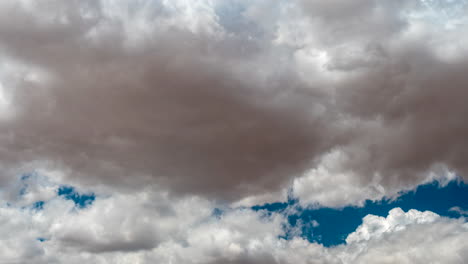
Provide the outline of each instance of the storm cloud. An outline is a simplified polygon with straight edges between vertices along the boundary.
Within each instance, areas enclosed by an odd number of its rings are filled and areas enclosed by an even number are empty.
[[[69,178],[86,185],[101,184],[118,188],[130,189],[148,185],[165,186],[175,193],[200,195],[228,201],[280,192],[295,182],[314,181],[308,172],[324,168],[347,176],[335,183],[358,193],[364,188],[367,194],[356,201],[390,195],[424,182],[433,171],[439,176],[452,172],[464,177],[467,171],[465,159],[467,146],[465,136],[468,126],[464,120],[468,59],[463,37],[466,30],[454,23],[462,24],[464,18],[456,15],[467,9],[466,4],[444,9],[445,20],[434,19],[438,2],[402,1],[389,2],[365,0],[348,3],[341,1],[292,1],[268,7],[266,3],[199,1],[193,3],[149,1],[61,1],[2,3],[0,28],[2,106],[1,130],[3,181],[7,182],[13,170],[38,166],[65,171]],[[340,155],[340,161],[331,168],[323,163],[331,155]],[[270,15],[260,13],[266,7]]]
[[[20,68],[12,75],[6,76],[3,86],[10,101],[8,109],[12,114],[0,123],[4,136],[2,154],[4,163],[8,166],[16,166],[39,159],[54,167],[61,167],[71,171],[69,175],[89,184],[101,183],[119,187],[138,187],[148,184],[165,185],[175,192],[194,193],[232,199],[255,193],[262,193],[283,187],[311,164],[314,158],[326,149],[333,132],[324,138],[329,125],[322,115],[328,100],[323,93],[311,91],[289,71],[284,71],[280,66],[264,65],[263,56],[273,56],[273,52],[263,50],[267,40],[257,39],[250,41],[228,32],[218,24],[212,9],[198,27],[192,28],[194,21],[187,25],[169,10],[172,5],[156,4],[152,6],[128,2],[133,8],[119,13],[122,3],[106,2],[98,3],[50,1],[45,16],[28,13],[28,8],[44,8],[34,3],[13,4],[1,10],[5,13],[14,13],[13,18],[3,23],[1,45],[7,66]],[[247,54],[239,54],[243,49]]]
[[[430,212],[391,210],[386,217],[367,215],[356,231],[348,235],[345,244],[330,248],[304,239],[298,226],[291,226],[286,212],[295,208],[364,206],[367,200],[395,199],[403,192],[435,180],[443,185],[451,180],[468,180],[467,150],[468,40],[466,1],[423,0],[395,1],[363,0],[287,0],[283,1],[217,0],[172,1],[154,0],[44,1],[22,0],[0,2],[0,223],[0,261],[12,263],[194,263],[408,263],[467,263],[467,226],[462,203],[450,210],[460,213],[460,219],[449,219]],[[64,185],[79,193],[92,194],[92,202],[79,206],[59,193]],[[254,210],[249,206],[289,200],[283,213]],[[303,223],[317,227],[317,222]]]

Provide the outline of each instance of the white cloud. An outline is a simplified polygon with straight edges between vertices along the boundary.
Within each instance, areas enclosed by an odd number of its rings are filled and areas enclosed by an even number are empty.
[[[409,211],[405,213],[399,208],[391,210],[386,218],[370,215],[365,217],[362,224],[346,240],[347,244],[331,248],[296,237],[289,240],[282,239],[287,222],[283,215],[239,208],[224,209],[221,214],[213,214],[214,204],[196,197],[173,199],[162,193],[153,193],[143,190],[139,193],[124,195],[115,194],[105,197],[99,195],[94,203],[86,208],[78,210],[71,201],[56,197],[45,203],[43,211],[20,206],[21,202],[9,205],[3,204],[0,209],[0,233],[2,237],[0,244],[1,260],[10,263],[80,263],[84,261],[91,263],[146,263],[151,262],[180,264],[225,263],[250,263],[254,264],[291,263],[423,263],[430,261],[437,263],[464,263],[468,258],[466,251],[468,247],[468,224],[462,219],[449,219],[430,212]],[[319,223],[312,222],[316,228]]]
[[[370,215],[366,216],[363,220],[363,224],[353,233],[348,236],[346,240],[347,243],[355,243],[367,240],[380,238],[383,234],[404,230],[409,224],[418,224],[431,223],[435,221],[440,217],[436,214],[428,211],[424,212],[420,212],[416,210],[411,210],[406,213],[399,208],[397,208],[390,211],[388,217],[386,218]]]
[[[420,212],[416,210],[411,210],[405,213],[400,208],[395,208],[389,212],[387,218],[369,215],[364,218],[363,223],[354,233],[350,234],[346,240],[348,244],[342,257],[345,263],[463,263],[467,261],[468,256],[467,252],[468,244],[468,224],[462,219],[454,220],[441,217],[431,212]]]
[[[352,171],[348,171],[343,168],[344,164],[347,160],[346,154],[340,151],[333,151],[323,157],[316,168],[312,169],[303,176],[295,179],[292,190],[295,197],[299,198],[299,202],[304,206],[313,205],[313,206],[340,207],[345,205],[351,202],[362,206],[366,199],[370,199],[377,200],[382,198],[386,193],[384,187],[380,185],[378,176],[372,182],[362,182],[355,180],[360,178]]]

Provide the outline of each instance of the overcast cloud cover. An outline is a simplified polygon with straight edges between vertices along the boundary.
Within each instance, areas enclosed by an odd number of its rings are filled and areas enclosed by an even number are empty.
[[[303,206],[339,208],[348,205],[362,206],[364,201],[392,197],[430,181],[468,180],[468,128],[466,99],[468,95],[468,3],[464,0],[192,0],[43,0],[0,1],[0,263],[253,263],[468,263],[468,226],[464,218],[450,219],[428,212],[391,210],[387,218],[369,215],[344,244],[330,249],[300,238],[283,239],[288,224],[284,215],[250,210],[248,206],[294,198]],[[81,209],[57,193],[61,185],[74,185],[80,193],[94,193],[97,200]],[[452,209],[466,216],[466,207]],[[215,208],[222,208],[223,214],[213,214]]]

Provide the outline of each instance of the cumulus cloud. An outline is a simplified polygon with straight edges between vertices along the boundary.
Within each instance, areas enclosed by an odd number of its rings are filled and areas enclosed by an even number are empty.
[[[290,1],[273,5],[263,1],[193,1],[48,1],[44,4],[26,1],[1,3],[0,52],[3,61],[0,70],[2,182],[7,185],[12,175],[30,169],[62,170],[69,179],[81,184],[110,186],[132,191],[146,185],[164,186],[174,193],[195,194],[226,201],[255,201],[280,199],[289,186],[293,186],[295,194],[307,201],[335,206],[394,194],[425,181],[435,169],[438,175],[454,172],[464,177],[464,92],[467,51],[463,44],[465,19],[459,15],[467,6],[437,3],[448,16],[443,21],[434,19],[435,3],[416,1],[383,2],[379,1]],[[331,188],[309,191],[309,182],[338,186],[343,191],[336,195]],[[341,158],[334,166],[328,161],[336,152]],[[324,195],[313,197],[305,193],[318,193]]]
[[[158,0],[42,1],[22,0],[0,2],[0,185],[2,236],[0,254],[6,261],[22,263],[28,257],[39,263],[83,262],[98,263],[124,262],[201,263],[415,263],[436,259],[443,263],[462,263],[466,258],[466,225],[460,220],[449,220],[427,212],[392,210],[387,218],[368,216],[344,246],[330,249],[297,237],[287,240],[281,238],[286,224],[285,216],[252,211],[242,207],[296,197],[302,206],[329,206],[362,205],[365,200],[393,197],[422,183],[434,180],[445,182],[456,177],[468,179],[466,157],[467,108],[465,103],[468,65],[466,1],[421,0],[397,1],[358,0],[267,1],[228,0],[166,1]],[[97,193],[97,198],[90,207],[80,208],[56,193],[60,184],[71,184],[80,191]],[[37,171],[33,177],[19,178],[24,172]],[[212,214],[217,207],[225,209],[221,215]]]
[[[351,199],[357,202],[367,198],[390,195],[433,177],[449,178],[456,174],[466,178],[466,170],[463,160],[465,141],[461,135],[466,127],[462,117],[465,111],[463,100],[465,89],[461,88],[466,82],[467,52],[463,44],[466,27],[460,27],[467,21],[463,16],[455,15],[436,20],[433,15],[455,10],[459,12],[467,9],[466,3],[462,1],[455,7],[446,2],[428,3],[417,1],[406,1],[401,6],[395,2],[369,1],[358,1],[343,6],[341,1],[329,1],[325,4],[318,4],[314,1],[302,1],[304,16],[284,23],[280,41],[297,48],[297,61],[303,66],[310,66],[317,73],[317,60],[321,63],[320,71],[324,77],[324,85],[333,91],[334,105],[339,116],[340,127],[346,131],[343,141],[320,157],[319,165],[314,167],[302,177],[295,180],[295,191],[299,197],[332,205],[343,204],[344,200]],[[385,16],[374,15],[383,11]],[[326,188],[313,188],[324,184]],[[315,192],[307,191],[311,186]],[[373,24],[366,20],[376,20]],[[337,185],[336,189],[327,187]]]
[[[218,23],[212,5],[205,3],[201,17],[187,17],[189,12],[198,12],[198,4],[179,3],[148,6],[144,1],[127,3],[130,7],[125,8],[122,3],[107,1],[92,3],[50,1],[50,7],[44,10],[31,0],[14,4],[3,4],[2,13],[14,13],[13,18],[2,24],[1,34],[9,37],[3,38],[0,45],[7,64],[18,65],[14,75],[2,81],[11,94],[14,117],[1,123],[1,128],[7,136],[4,140],[6,147],[2,150],[5,166],[21,164],[38,160],[69,170],[72,177],[86,183],[102,183],[125,188],[153,184],[168,186],[175,192],[195,193],[227,199],[238,199],[247,194],[262,194],[285,186],[294,175],[300,174],[327,145],[318,135],[328,127],[315,111],[324,103],[317,101],[323,96],[318,93],[305,99],[302,94],[309,93],[300,81],[295,80],[293,72],[273,74],[277,67],[265,65],[259,57],[272,56],[261,39],[249,41],[224,30]],[[248,54],[242,56],[234,45],[241,45]],[[38,14],[30,14],[30,9],[36,10]]]
[[[468,179],[466,158],[468,123],[464,121],[468,109],[465,103],[468,65],[466,1],[425,0],[395,1],[359,0],[304,0],[274,1],[222,0],[170,1],[156,0],[42,1],[0,1],[0,263],[172,263],[176,264],[349,263],[466,263],[468,259],[468,228],[462,207],[449,209],[460,214],[460,219],[449,219],[430,212],[391,210],[386,218],[369,214],[343,245],[330,248],[306,240],[289,224],[287,214],[252,210],[246,206],[293,198],[302,206],[342,207],[346,205],[364,205],[364,201],[392,197],[433,179],[444,183],[457,177]],[[78,194],[93,194],[93,201],[81,206],[58,191],[65,185],[71,185]],[[318,229],[322,223],[311,221],[310,225]]]
[[[347,244],[348,255],[344,257],[345,262],[350,260],[350,263],[425,263],[429,262],[440,263],[461,263],[465,262],[467,258],[466,249],[468,245],[468,241],[465,237],[468,230],[468,226],[464,220],[451,220],[439,216],[431,212],[422,212],[415,210],[411,210],[405,213],[399,208],[392,209],[386,218],[370,215],[366,216],[363,220],[363,224],[353,233],[346,238]]]
[[[288,239],[284,238],[288,223],[285,215],[252,210],[247,208],[225,208],[214,214],[212,203],[205,199],[197,197],[174,199],[162,193],[158,195],[143,190],[139,193],[127,194],[98,195],[94,203],[84,208],[79,208],[71,201],[57,195],[46,201],[42,209],[27,206],[20,200],[30,200],[22,193],[16,200],[0,206],[1,237],[0,244],[1,260],[10,263],[81,263],[85,260],[89,263],[217,263],[301,263],[426,263],[430,261],[438,263],[464,263],[468,258],[466,254],[468,247],[468,224],[462,219],[448,219],[431,212],[412,210],[405,212],[398,208],[391,210],[386,218],[368,214],[357,229],[347,237],[346,244],[331,248],[305,240],[298,235]],[[49,184],[57,189],[60,184],[49,179]]]

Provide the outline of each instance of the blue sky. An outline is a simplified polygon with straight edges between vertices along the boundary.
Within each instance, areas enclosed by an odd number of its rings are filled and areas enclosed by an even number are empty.
[[[340,209],[330,208],[309,209],[300,207],[297,203],[297,201],[291,200],[287,203],[279,203],[267,204],[253,207],[254,210],[265,210],[271,212],[282,212],[286,214],[292,227],[301,226],[302,235],[310,241],[320,243],[327,247],[334,246],[345,243],[346,236],[355,231],[358,226],[362,224],[363,217],[369,214],[386,217],[391,209],[398,207],[406,211],[413,209],[421,211],[432,211],[442,216],[446,216],[452,218],[464,217],[451,209],[454,207],[468,208],[468,185],[459,178],[441,186],[439,182],[435,181],[431,183],[418,186],[415,190],[402,194],[397,199],[391,200],[386,199],[378,201],[373,201],[367,200],[363,207],[348,206]],[[313,226],[312,221],[314,220],[318,222],[318,226]],[[292,207],[296,210],[290,213]]]
[[[60,186],[58,190],[57,191],[57,195],[60,196],[64,197],[65,199],[72,200],[76,205],[77,206],[81,208],[92,205],[92,204],[96,197],[93,193],[87,194],[81,194],[75,190],[75,188],[71,186]]]

